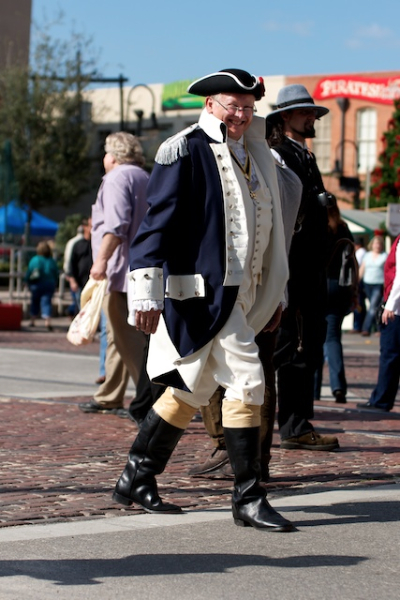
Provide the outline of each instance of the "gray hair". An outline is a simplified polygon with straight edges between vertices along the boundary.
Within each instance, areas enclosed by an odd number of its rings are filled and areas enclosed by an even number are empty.
[[[145,163],[142,147],[136,136],[126,132],[117,132],[108,135],[105,141],[105,152],[111,154],[119,164],[135,164],[142,167]]]

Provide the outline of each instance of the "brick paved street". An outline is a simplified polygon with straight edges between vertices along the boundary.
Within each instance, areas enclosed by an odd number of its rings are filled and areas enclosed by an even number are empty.
[[[136,432],[135,426],[128,420],[113,416],[82,414],[76,404],[91,397],[11,398],[3,394],[0,387],[0,451],[1,463],[0,486],[0,527],[25,524],[57,522],[140,513],[139,509],[122,507],[111,501],[112,489],[125,463],[126,455]],[[277,432],[275,432],[269,489],[271,498],[320,490],[400,482],[400,401],[389,415],[362,413],[355,408],[356,400],[368,399],[377,377],[378,339],[364,340],[348,335],[344,337],[349,395],[348,405],[335,405],[327,394],[316,406],[315,426],[317,431],[338,434],[341,449],[333,453],[280,450]],[[194,462],[203,461],[212,449],[200,419],[196,417],[188,429],[159,482],[162,496],[186,508],[229,507],[232,481],[217,475],[201,478],[191,478],[186,474]],[[98,356],[98,343],[76,349],[65,340],[67,320],[55,319],[55,331],[51,333],[39,326],[32,330],[24,325],[21,331],[0,331],[0,348]],[[54,380],[58,373],[46,373],[49,379]]]

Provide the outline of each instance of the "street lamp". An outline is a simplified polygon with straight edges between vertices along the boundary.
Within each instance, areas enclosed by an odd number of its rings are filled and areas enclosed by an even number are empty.
[[[137,84],[131,88],[128,94],[126,108],[126,113],[128,123],[129,121],[129,114],[131,102],[131,96],[134,91],[140,87],[146,89],[151,94],[152,102],[152,106],[150,118],[153,129],[158,129],[158,124],[155,111],[155,96],[153,91],[150,87],[145,84]],[[143,110],[138,109],[134,111],[138,119],[138,131],[137,135],[140,136],[142,132],[142,124],[143,120],[144,112]]]
[[[358,175],[359,161],[359,152],[358,145],[352,140],[342,139],[336,147],[335,156],[335,168],[333,173],[339,177],[339,184],[341,189],[345,191],[354,193],[354,208],[359,209],[360,200],[359,196],[361,187],[360,180]],[[355,176],[346,176],[343,174],[344,170],[344,148],[346,143],[353,145],[355,153]],[[339,149],[341,158],[340,160],[337,158]]]
[[[140,137],[142,132],[142,124],[144,113],[144,111],[140,109],[138,109],[134,111],[136,115],[138,120],[138,124],[136,133],[137,137]]]
[[[343,174],[344,164],[344,153],[345,147],[344,149],[345,137],[345,114],[349,107],[350,103],[348,98],[344,97],[341,97],[336,99],[337,104],[341,112],[341,131],[340,144],[341,152],[340,161],[340,165],[338,165],[338,161],[336,159],[336,165],[341,172]]]
[[[341,134],[340,141],[336,147],[335,158],[335,172],[339,177],[340,188],[346,191],[354,193],[354,205],[356,209],[359,209],[360,180],[358,176],[359,160],[359,150],[357,144],[352,140],[345,139],[345,115],[350,105],[350,100],[346,97],[340,97],[335,100],[341,112]],[[345,143],[349,143],[354,146],[356,163],[355,168],[356,175],[352,177],[345,176],[343,175],[345,162]],[[338,150],[340,150],[340,159],[338,159]]]
[[[339,176],[343,176],[344,168],[344,152],[345,144],[350,144],[354,147],[355,159],[355,165],[354,165],[356,173],[358,172],[359,164],[359,151],[358,146],[354,140],[343,139],[336,145],[335,156],[335,163],[334,174]],[[339,151],[340,149],[340,160],[338,157]]]

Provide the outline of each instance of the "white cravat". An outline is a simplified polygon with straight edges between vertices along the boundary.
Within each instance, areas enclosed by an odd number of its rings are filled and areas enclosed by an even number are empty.
[[[243,141],[243,135],[238,141],[228,138],[228,145],[242,165],[243,166],[245,165],[247,157],[247,153]],[[249,156],[251,164],[251,173],[250,186],[253,191],[256,191],[259,187],[259,183],[257,178],[256,171],[253,159],[249,152]]]
[[[236,156],[243,166],[245,165],[246,159],[247,157],[245,149],[243,143],[242,143],[238,141],[229,141],[228,144],[229,146],[233,151]]]

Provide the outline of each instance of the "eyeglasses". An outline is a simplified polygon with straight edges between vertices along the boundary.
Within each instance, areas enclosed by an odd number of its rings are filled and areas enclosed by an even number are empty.
[[[257,112],[257,110],[255,106],[251,107],[239,107],[235,105],[230,105],[226,106],[221,103],[220,101],[215,98],[213,99],[223,108],[227,111],[229,115],[234,116],[235,116],[242,111],[245,116],[250,116]]]

